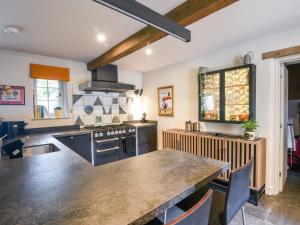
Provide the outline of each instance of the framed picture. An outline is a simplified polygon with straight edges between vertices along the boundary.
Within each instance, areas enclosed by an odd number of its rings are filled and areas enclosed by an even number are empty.
[[[0,86],[0,105],[25,105],[25,87],[21,86],[20,86],[1,85]]]
[[[159,116],[174,116],[174,90],[173,86],[167,86],[163,87],[159,87],[158,89],[158,92]]]

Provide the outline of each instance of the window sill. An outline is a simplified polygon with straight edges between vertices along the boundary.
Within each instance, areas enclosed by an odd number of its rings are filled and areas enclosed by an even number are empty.
[[[70,117],[66,117],[58,118],[52,117],[54,118],[35,118],[31,119],[32,121],[39,120],[57,120],[66,119],[70,119]]]

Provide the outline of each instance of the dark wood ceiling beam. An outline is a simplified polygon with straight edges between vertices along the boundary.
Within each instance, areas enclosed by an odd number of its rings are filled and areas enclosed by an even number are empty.
[[[124,57],[154,42],[159,40],[168,35],[165,33],[157,29],[150,26],[148,26],[137,32],[118,44],[87,64],[87,69],[92,70],[104,66]],[[187,26],[233,3],[239,0],[187,0],[187,1],[170,11],[165,16],[183,26]]]

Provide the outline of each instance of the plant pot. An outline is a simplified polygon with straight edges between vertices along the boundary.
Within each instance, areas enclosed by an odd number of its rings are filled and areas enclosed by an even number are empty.
[[[249,132],[245,131],[244,133],[244,137],[248,140],[255,140],[255,131]]]
[[[63,111],[61,110],[54,110],[55,114],[55,117],[58,118],[62,118],[63,116]]]

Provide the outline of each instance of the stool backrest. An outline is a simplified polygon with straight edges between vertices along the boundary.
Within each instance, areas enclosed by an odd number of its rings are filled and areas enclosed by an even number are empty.
[[[197,203],[190,209],[173,221],[167,224],[170,225],[208,225],[209,216],[211,207],[213,192],[210,188],[201,200]]]
[[[227,192],[226,194],[225,209],[225,223],[228,224],[236,214],[249,199],[250,195],[250,187],[249,189],[252,167],[253,163],[253,159],[251,159],[248,163],[234,171],[233,170],[230,174]]]

